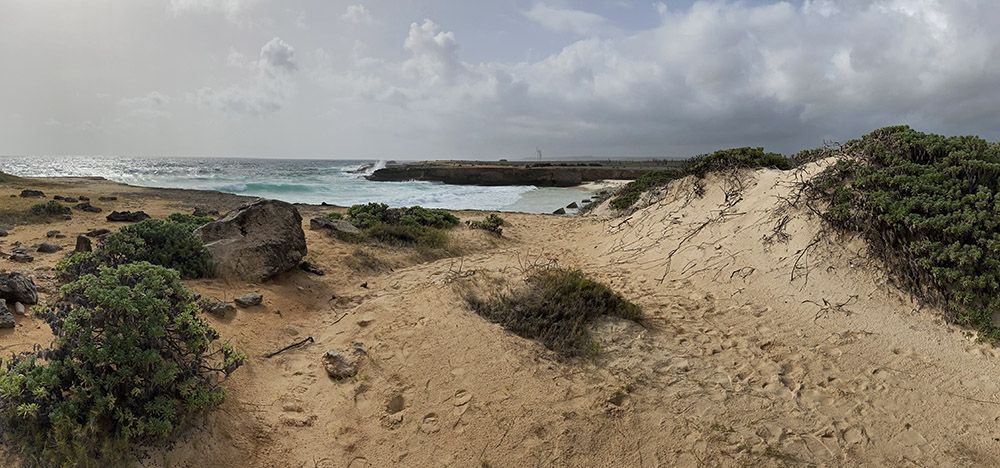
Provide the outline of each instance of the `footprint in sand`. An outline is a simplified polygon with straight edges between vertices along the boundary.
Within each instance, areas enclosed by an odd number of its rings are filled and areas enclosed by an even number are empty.
[[[438,432],[440,429],[438,417],[436,413],[430,413],[425,415],[422,421],[420,426],[420,430],[425,433],[430,434]]]
[[[458,390],[455,395],[453,404],[456,406],[461,406],[465,405],[470,402],[472,398],[472,394],[464,390]]]

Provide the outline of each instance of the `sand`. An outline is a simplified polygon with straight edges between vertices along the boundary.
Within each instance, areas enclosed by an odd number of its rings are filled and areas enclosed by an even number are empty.
[[[1000,409],[997,352],[888,283],[882,269],[868,259],[861,241],[821,233],[821,222],[803,208],[790,208],[780,201],[794,194],[794,181],[815,172],[813,166],[802,173],[766,171],[741,173],[737,194],[729,177],[709,177],[703,198],[691,197],[691,180],[682,180],[644,200],[651,205],[625,217],[600,209],[585,217],[508,214],[503,239],[463,228],[454,231],[451,257],[434,259],[404,249],[368,248],[394,268],[382,271],[356,271],[349,260],[356,247],[307,229],[308,259],[328,270],[324,277],[294,271],[261,285],[202,280],[187,282],[194,291],[224,300],[254,290],[265,295],[264,305],[213,323],[226,339],[252,356],[227,384],[229,399],[216,411],[185,433],[173,448],[153,450],[141,465],[183,467],[579,466],[994,465],[1000,462]],[[642,306],[651,321],[648,328],[609,318],[594,328],[603,351],[597,360],[561,362],[537,343],[514,336],[468,311],[460,296],[461,287],[520,280],[532,267],[554,263],[584,270]],[[119,202],[94,203],[109,209],[143,209],[155,216],[202,207],[228,209],[243,201],[238,197],[201,192],[142,189],[92,179],[0,182],[0,212],[25,201],[8,197],[27,185],[54,194],[119,195]],[[38,244],[52,228],[68,235],[59,241],[69,250],[77,233],[96,227],[111,227],[100,214],[74,213],[73,220],[16,227],[0,246],[6,252],[12,243]],[[339,383],[327,378],[320,358],[329,349],[345,350],[360,342],[369,354],[355,379]],[[5,354],[48,341],[48,328],[33,318],[19,317],[17,329],[0,332],[0,348]],[[27,266],[0,259],[0,269],[28,271],[42,288],[43,300],[53,296],[52,267],[62,254],[40,254]],[[262,356],[308,336],[316,342],[269,359]],[[482,218],[483,212],[457,212],[463,220]],[[300,207],[306,220],[321,208]],[[783,235],[774,235],[774,226],[785,217]]]

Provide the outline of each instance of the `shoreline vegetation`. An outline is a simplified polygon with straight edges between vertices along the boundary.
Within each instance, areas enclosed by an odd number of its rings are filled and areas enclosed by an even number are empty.
[[[891,126],[850,141],[786,156],[751,147],[721,150],[679,163],[426,163],[390,167],[377,178],[418,177],[496,183],[513,180],[556,184],[631,179],[575,207],[581,217],[359,204],[348,207],[297,204],[205,191],[135,187],[95,178],[23,178],[0,174],[0,458],[4,466],[252,466],[527,465],[543,461],[573,465],[641,464],[653,459],[680,465],[884,464],[1000,464],[995,437],[1000,424],[983,405],[994,405],[998,365],[1000,262],[1000,146],[978,138],[931,135]]]

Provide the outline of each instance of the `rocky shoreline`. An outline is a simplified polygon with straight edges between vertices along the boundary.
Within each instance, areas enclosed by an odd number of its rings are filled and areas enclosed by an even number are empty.
[[[516,162],[438,161],[396,164],[377,170],[368,176],[368,180],[397,182],[417,180],[458,185],[501,186],[531,185],[539,187],[573,187],[589,182],[604,180],[632,180],[648,172],[656,170],[682,170],[685,161],[657,160],[653,161],[547,162]]]

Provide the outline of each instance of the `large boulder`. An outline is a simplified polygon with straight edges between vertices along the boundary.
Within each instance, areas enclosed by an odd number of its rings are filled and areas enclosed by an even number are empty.
[[[11,303],[18,302],[25,304],[36,304],[38,300],[36,287],[33,281],[28,277],[20,273],[12,272],[10,273],[0,273],[0,300],[5,300]]]
[[[301,216],[295,207],[289,203],[273,200],[261,200],[240,207],[219,220],[203,225],[195,231],[205,244],[211,255],[218,276],[229,279],[240,279],[250,281],[261,281],[297,267],[305,256],[307,251]]]

